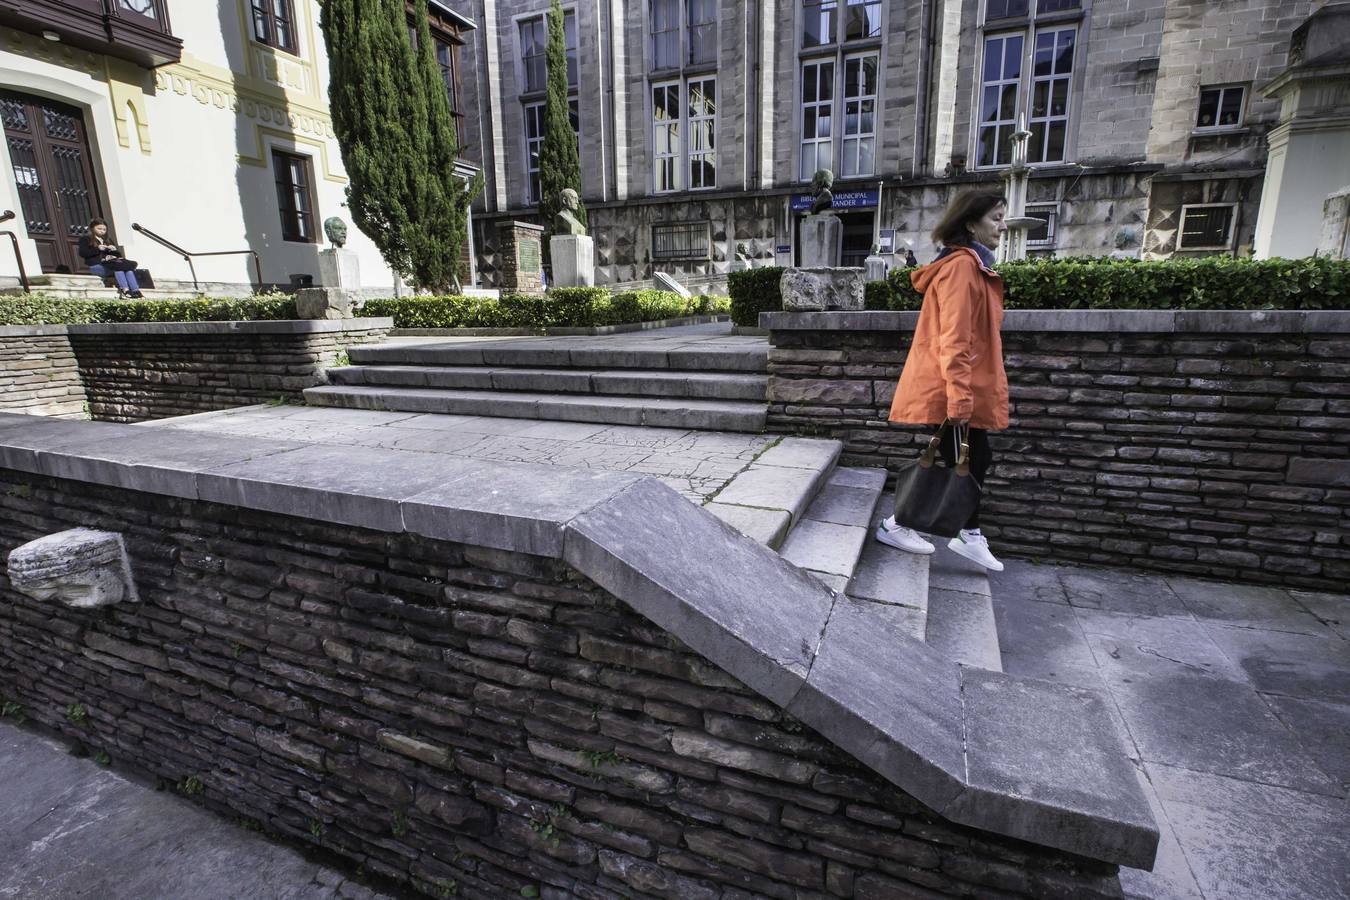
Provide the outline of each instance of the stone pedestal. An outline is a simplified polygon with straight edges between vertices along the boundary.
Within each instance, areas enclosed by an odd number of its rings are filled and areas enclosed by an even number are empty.
[[[354,251],[343,248],[330,248],[319,252],[319,268],[320,274],[319,283],[321,287],[332,288],[359,289],[361,287],[358,256]]]
[[[326,287],[300,289],[296,294],[296,306],[299,317],[303,319],[343,319],[352,318],[357,296],[355,291],[342,288]]]
[[[863,270],[858,268],[832,267],[802,268],[787,268],[779,280],[784,311],[822,311],[826,310],[859,311],[864,310],[864,291]]]
[[[584,235],[553,235],[550,240],[550,250],[553,276],[552,287],[588,287],[594,285],[594,246],[592,237]]]
[[[836,215],[826,212],[805,217],[800,224],[800,259],[802,268],[827,268],[838,267],[842,259],[843,223]]]
[[[498,287],[505,293],[539,294],[543,292],[542,245],[543,227],[519,221],[506,221],[498,223],[499,262],[498,267]]]
[[[874,254],[868,256],[865,260],[865,276],[867,281],[885,281],[889,268],[889,263],[887,258],[880,255]]]

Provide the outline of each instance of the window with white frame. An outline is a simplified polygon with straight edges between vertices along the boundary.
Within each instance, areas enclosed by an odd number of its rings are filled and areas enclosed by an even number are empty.
[[[1016,127],[1024,38],[1020,33],[985,37],[976,157],[978,166],[1006,165],[1011,163],[1012,146],[1011,139]]]
[[[686,92],[687,99],[688,125],[686,132],[688,136],[689,186],[691,190],[716,187],[716,154],[715,143],[716,121],[716,79],[710,78],[688,80]]]
[[[1031,136],[1027,145],[1029,162],[1048,162],[1065,160],[1070,94],[1073,69],[1076,32],[1074,28],[1041,31],[1036,34],[1032,73],[1032,93],[1028,126]]]
[[[543,138],[543,103],[532,103],[524,107],[528,185],[528,199],[536,203],[540,197],[540,154]]]
[[[817,170],[823,168],[833,170],[833,127],[835,60],[806,61],[802,66],[801,89],[801,139],[799,179],[809,181]]]
[[[546,89],[546,53],[548,34],[546,15],[519,20],[520,44],[523,74],[522,93],[540,92]],[[575,89],[578,84],[578,58],[576,20],[574,11],[568,10],[564,12],[564,30],[569,88]]]
[[[979,93],[975,156],[978,167],[1004,166],[1012,162],[1012,140],[1019,114],[1024,115],[1030,135],[1027,146],[1028,160],[1033,163],[1064,162],[1068,157],[1071,103],[1078,37],[1076,26],[1035,27],[1035,15],[1077,8],[1077,3],[1039,1],[1034,14],[1028,11],[1028,4],[990,0],[986,10],[986,21],[1032,14],[1032,29],[988,34],[984,37]]]
[[[1233,226],[1237,204],[1190,204],[1182,206],[1182,221],[1177,250],[1230,250],[1233,243]]]
[[[1239,127],[1242,123],[1246,90],[1244,86],[1223,86],[1221,87],[1203,87],[1200,93],[1196,124],[1196,130]]]
[[[540,156],[544,132],[544,102],[525,104],[524,113],[526,144],[527,180],[527,202],[537,203],[541,199],[540,176]],[[578,142],[578,156],[580,152],[579,135],[579,108],[577,98],[569,99],[569,122]]]
[[[844,107],[840,173],[842,177],[853,177],[873,174],[875,170],[876,112],[877,104],[879,55],[874,53],[845,57],[843,101]]]
[[[685,189],[696,190],[716,187],[716,80],[713,76],[652,85],[652,102],[653,190],[659,193]]]
[[[681,87],[679,82],[652,86],[652,118],[654,175],[653,190],[658,193],[678,190],[682,187],[679,162],[681,142],[680,126],[681,114]]]
[[[1053,247],[1055,244],[1058,204],[1028,204],[1025,209],[1025,215],[1030,218],[1040,219],[1044,224],[1030,228],[1026,233],[1026,243],[1029,248],[1038,248]]]

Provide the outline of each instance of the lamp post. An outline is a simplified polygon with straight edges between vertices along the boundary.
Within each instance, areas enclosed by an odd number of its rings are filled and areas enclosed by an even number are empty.
[[[1008,183],[1007,194],[1007,214],[1004,220],[1008,230],[999,248],[998,258],[999,262],[1018,261],[1026,258],[1026,235],[1028,230],[1043,224],[1041,219],[1025,216],[1028,176],[1030,171],[1027,161],[1027,142],[1031,134],[1025,127],[1023,115],[1018,113],[1017,129],[1012,136],[1012,164],[1005,176]]]

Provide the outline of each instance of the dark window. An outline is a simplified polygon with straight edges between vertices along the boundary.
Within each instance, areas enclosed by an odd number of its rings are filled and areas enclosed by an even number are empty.
[[[544,17],[538,17],[520,22],[520,33],[521,49],[525,80],[524,89],[526,93],[544,91],[546,83],[545,55],[547,42],[547,33]]]
[[[294,53],[297,49],[295,38],[293,0],[251,0],[254,38],[261,43]]]
[[[1020,18],[1028,16],[1028,0],[988,0],[985,19],[992,20],[1008,18]]]
[[[707,259],[709,255],[709,223],[705,221],[692,223],[660,224],[652,226],[652,259],[657,260],[684,259]]]
[[[1057,217],[1057,206],[1028,206],[1025,211],[1026,217],[1040,219],[1044,224],[1028,229],[1026,235],[1027,245],[1031,247],[1040,247],[1053,246],[1055,239],[1055,229]]]
[[[715,62],[717,47],[717,0],[687,0],[688,26],[689,63],[695,65]]]
[[[804,0],[803,9],[803,47],[819,46],[835,42],[837,0]]]
[[[1231,86],[1218,88],[1201,89],[1196,128],[1235,127],[1241,125],[1245,88],[1241,86]]]
[[[155,0],[118,0],[118,8],[137,13],[151,19],[159,18]]]
[[[281,218],[283,240],[312,243],[316,241],[314,222],[313,197],[314,193],[309,158],[275,150],[272,155],[276,179],[278,202]]]
[[[1037,11],[1042,14],[1076,9],[1080,8],[1080,0],[1038,0],[1037,5]]]
[[[436,57],[441,71],[452,113],[458,112],[455,85],[455,79],[452,47],[446,42],[436,39],[435,44]]]
[[[1228,249],[1231,245],[1231,229],[1233,218],[1234,207],[1230,205],[1198,205],[1184,207],[1181,234],[1178,249],[1182,250],[1205,249]]]
[[[846,9],[844,40],[852,40],[879,36],[881,29],[881,0],[849,0]]]

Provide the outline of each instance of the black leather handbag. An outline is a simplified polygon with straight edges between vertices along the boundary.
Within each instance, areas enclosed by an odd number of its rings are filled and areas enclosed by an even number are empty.
[[[919,458],[900,472],[897,479],[896,523],[917,531],[947,537],[955,537],[978,507],[983,489],[969,472],[969,437],[962,428],[945,421]],[[951,432],[960,447],[955,468],[939,464],[940,442]]]

